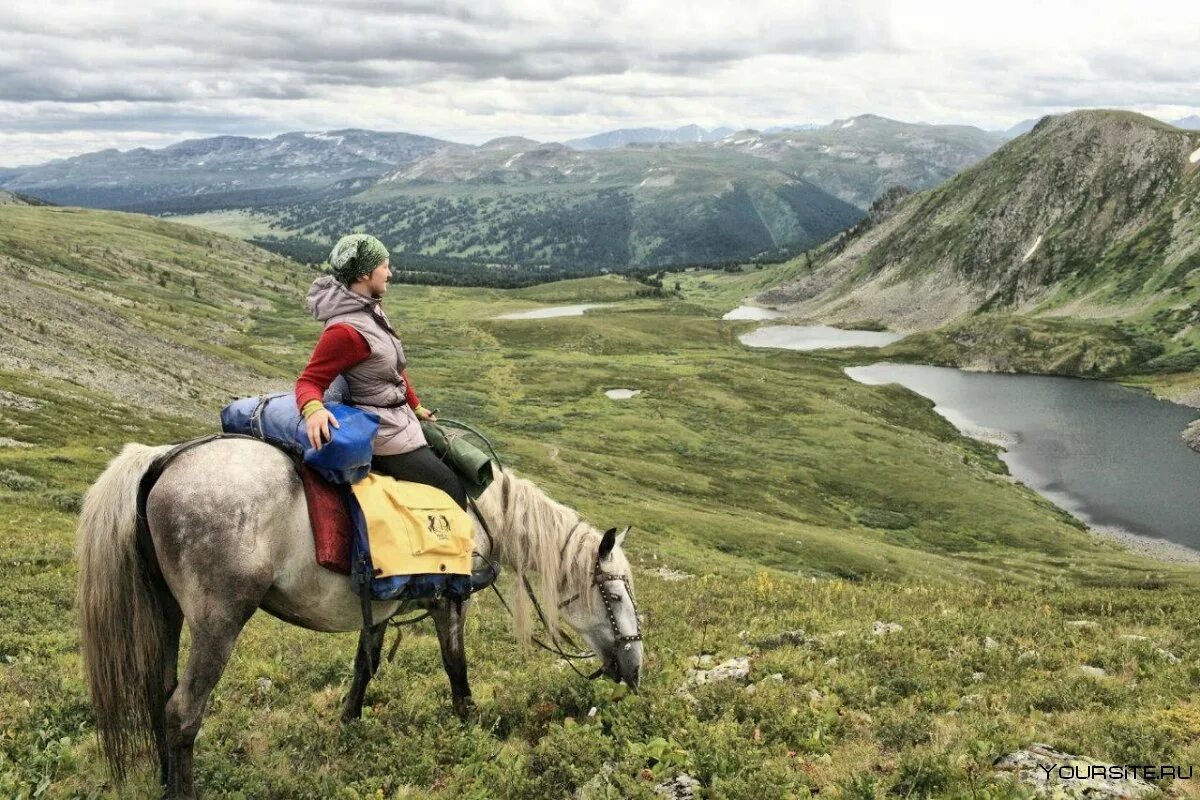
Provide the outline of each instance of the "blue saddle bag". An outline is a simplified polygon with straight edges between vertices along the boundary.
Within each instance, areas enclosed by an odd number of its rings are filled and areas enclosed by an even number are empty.
[[[331,430],[332,439],[318,450],[309,446],[304,418],[297,410],[294,393],[289,392],[235,400],[221,410],[221,425],[224,432],[250,435],[275,445],[297,456],[327,480],[340,484],[352,484],[364,478],[370,470],[373,442],[379,426],[379,417],[374,413],[332,401],[326,406],[340,426]]]

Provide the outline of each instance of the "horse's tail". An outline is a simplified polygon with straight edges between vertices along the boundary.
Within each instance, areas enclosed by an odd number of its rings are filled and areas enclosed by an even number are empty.
[[[138,758],[154,752],[154,725],[165,705],[162,669],[164,620],[158,594],[164,589],[158,571],[147,563],[138,542],[138,486],[152,461],[171,446],[153,447],[128,443],[89,489],[83,501],[77,531],[76,551],[79,569],[77,601],[81,630],[81,652],[103,754],[118,782],[124,779],[127,768]]]

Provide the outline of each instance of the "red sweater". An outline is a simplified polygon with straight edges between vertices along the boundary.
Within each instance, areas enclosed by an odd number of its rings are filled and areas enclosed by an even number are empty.
[[[335,324],[325,329],[315,347],[308,363],[296,382],[295,391],[297,407],[301,411],[308,402],[322,399],[325,392],[338,375],[365,360],[370,354],[369,346],[363,335],[348,324]],[[416,409],[420,403],[405,369],[402,373],[406,387],[406,401],[411,408]]]

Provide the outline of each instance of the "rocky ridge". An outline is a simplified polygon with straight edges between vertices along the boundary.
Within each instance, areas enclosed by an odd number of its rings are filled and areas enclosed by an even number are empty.
[[[928,329],[979,311],[1120,316],[1133,314],[1155,302],[1192,292],[1200,262],[1200,136],[1129,112],[1083,111],[1045,119],[988,158],[940,186],[908,198],[884,222],[864,228],[830,246],[809,273],[759,295],[755,300],[828,321],[878,320],[900,330]]]

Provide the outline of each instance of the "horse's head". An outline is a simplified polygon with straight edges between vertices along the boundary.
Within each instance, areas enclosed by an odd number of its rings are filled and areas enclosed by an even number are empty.
[[[634,600],[630,565],[620,547],[629,528],[621,532],[612,527],[603,534],[592,569],[591,585],[564,603],[561,612],[566,621],[583,637],[591,648],[604,662],[603,671],[605,675],[634,689],[638,687],[643,656],[643,647],[640,625]]]

